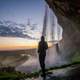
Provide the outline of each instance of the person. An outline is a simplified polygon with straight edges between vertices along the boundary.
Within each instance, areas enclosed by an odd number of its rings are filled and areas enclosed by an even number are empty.
[[[48,45],[46,41],[45,40],[44,35],[43,37],[42,35],[41,40],[38,45],[38,49],[39,57],[40,66],[42,71],[42,74],[44,79],[42,80],[45,80],[46,75],[45,72],[45,63],[46,51],[48,49]]]
[[[56,46],[56,50],[59,54],[60,52],[59,47],[59,43],[57,43]]]

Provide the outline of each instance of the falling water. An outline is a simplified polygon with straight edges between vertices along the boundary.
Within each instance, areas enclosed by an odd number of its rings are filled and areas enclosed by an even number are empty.
[[[49,8],[47,4],[46,3],[45,9],[45,13],[44,17],[43,26],[42,35],[45,36],[46,36],[47,40],[50,41],[60,41],[62,39],[62,35],[63,29],[62,28],[58,23],[57,18],[54,12]]]
[[[48,17],[46,16],[48,16],[48,12],[47,5],[45,5],[45,12],[43,24],[42,36],[46,36],[46,32],[47,24]]]
[[[65,63],[65,59],[63,62],[62,57],[62,56],[58,54],[59,52],[60,51],[56,51],[60,48],[59,47],[58,45],[58,49],[55,48],[57,48],[56,45],[57,44],[59,44],[59,41],[62,40],[62,35],[63,29],[62,28],[58,23],[58,22],[57,18],[55,14],[48,6],[47,4],[45,7],[45,12],[43,26],[43,30],[42,35],[46,36],[47,40],[47,41],[51,41],[53,45],[52,47],[48,49],[46,59],[46,63],[47,67],[53,66],[56,65],[60,65],[64,63]]]

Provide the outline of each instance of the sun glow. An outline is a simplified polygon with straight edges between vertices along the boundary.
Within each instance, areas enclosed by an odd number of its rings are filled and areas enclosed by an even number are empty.
[[[38,46],[38,42],[40,41],[36,40],[33,40],[24,38],[12,37],[0,37],[0,50],[10,50],[23,49],[31,49],[39,47]],[[49,43],[48,43],[49,47],[53,44]]]

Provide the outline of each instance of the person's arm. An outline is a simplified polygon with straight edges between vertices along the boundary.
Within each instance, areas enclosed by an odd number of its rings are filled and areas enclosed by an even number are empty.
[[[40,51],[40,43],[39,41],[38,48],[38,54]]]

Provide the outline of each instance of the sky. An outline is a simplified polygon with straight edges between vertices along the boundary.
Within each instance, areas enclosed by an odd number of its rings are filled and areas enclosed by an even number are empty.
[[[44,11],[44,4],[45,4],[44,0],[0,0],[0,20],[8,20],[13,21],[19,23],[27,23],[27,20],[30,19],[32,23],[35,23],[41,25],[43,21]]]
[[[7,22],[7,20],[16,22],[17,23],[23,23],[27,24],[28,20],[30,19],[32,24],[39,24],[37,25],[41,28],[39,29],[42,29],[44,16],[45,8],[45,4],[46,4],[45,0],[0,0],[0,20],[6,20]],[[59,37],[56,36],[59,31],[57,31],[57,24],[58,24],[56,20],[57,20],[57,17],[55,17],[55,13],[54,15],[52,10],[48,8],[48,17],[50,17],[50,15],[52,15],[50,19],[48,19],[47,25],[48,29],[47,28],[48,32],[47,30],[47,36],[48,34],[51,39],[50,35],[52,35],[51,34],[51,30],[55,29],[53,30],[56,30],[53,32],[55,32],[54,36],[57,38]],[[53,23],[56,25],[49,25]],[[52,17],[52,21],[51,19]],[[50,34],[49,33],[50,31]]]

